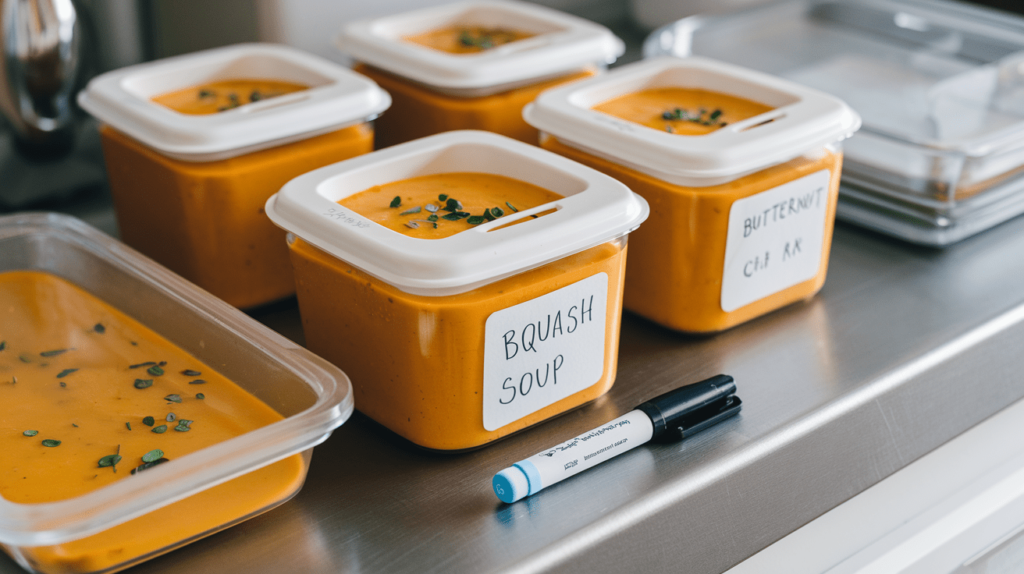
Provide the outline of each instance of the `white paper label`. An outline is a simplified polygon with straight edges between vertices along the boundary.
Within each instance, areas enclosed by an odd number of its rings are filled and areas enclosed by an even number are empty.
[[[597,383],[604,371],[605,339],[608,279],[607,273],[600,273],[553,292],[491,314],[486,321],[485,333],[483,397],[483,427],[489,431],[495,430]]]
[[[828,200],[829,170],[823,170],[735,202],[730,209],[721,296],[721,307],[727,313],[814,277],[820,269]]]

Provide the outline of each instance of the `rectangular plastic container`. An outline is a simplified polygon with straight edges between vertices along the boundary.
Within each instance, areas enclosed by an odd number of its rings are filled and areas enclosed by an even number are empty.
[[[104,124],[100,133],[121,236],[125,242],[238,308],[253,307],[291,295],[295,290],[283,234],[265,217],[262,204],[290,178],[330,163],[372,151],[373,129],[368,122],[388,107],[390,97],[370,80],[341,66],[291,48],[267,44],[241,44],[119,69],[94,78],[78,97],[81,105]],[[214,114],[186,115],[152,101],[153,97],[212,82],[243,79],[276,80],[306,85],[309,89],[249,103]]]
[[[338,48],[357,61],[356,70],[374,79],[391,94],[395,105],[378,123],[377,148],[381,148],[446,131],[471,129],[491,131],[529,143],[537,142],[537,132],[522,120],[521,109],[546,88],[596,74],[624,52],[624,44],[607,29],[592,22],[537,5],[507,0],[483,0],[457,3],[346,24],[337,39]],[[411,42],[406,37],[446,28],[457,29],[514,29],[534,35],[474,53],[451,53]]]
[[[653,32],[645,44],[645,55],[705,56],[760,70],[839,96],[864,118],[864,127],[845,144],[845,164],[838,208],[839,218],[919,244],[938,246],[949,245],[1024,212],[1024,17],[964,3],[933,0],[790,0],[727,15],[687,18]]]
[[[53,503],[17,504],[0,498],[0,546],[30,572],[72,574],[116,571],[167,552],[273,508],[297,493],[303,483],[274,484],[274,466],[300,463],[303,480],[314,448],[349,417],[354,407],[350,384],[344,373],[130,249],[76,219],[54,214],[24,214],[0,218],[0,271],[41,270],[67,280],[138,321],[224,375],[286,418],[82,495]],[[252,493],[251,502],[239,503],[224,495],[242,489]],[[168,524],[173,524],[180,535],[167,540]]]
[[[708,59],[659,58],[621,67],[602,76],[545,92],[523,112],[526,120],[544,133],[541,146],[617,178],[647,200],[651,207],[651,219],[631,238],[631,260],[626,279],[624,307],[667,327],[690,333],[715,333],[816,294],[825,282],[842,157],[839,143],[859,127],[859,117],[838,99],[776,78]],[[771,110],[700,135],[686,135],[661,130],[591,109],[612,99],[650,89],[703,90],[711,103],[716,96],[732,96],[759,103]],[[723,113],[710,103],[702,114],[706,121]],[[658,109],[652,119],[674,111]]]
[[[310,350],[344,367],[352,377],[360,411],[419,446],[448,451],[478,447],[604,395],[615,379],[627,235],[647,217],[647,204],[621,184],[597,172],[540,149],[488,132],[460,131],[436,135],[329,166],[293,180],[266,204],[268,216],[291,233],[290,243],[306,340]],[[378,185],[425,175],[465,172],[495,174],[524,181],[564,196],[559,200],[514,212],[439,240],[420,239],[396,232],[338,204],[341,199]]]

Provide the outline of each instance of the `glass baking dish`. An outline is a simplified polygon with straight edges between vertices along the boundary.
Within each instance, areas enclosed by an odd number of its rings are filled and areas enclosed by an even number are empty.
[[[1024,212],[1024,18],[957,3],[934,0],[791,0],[723,16],[686,18],[653,32],[645,43],[645,54],[705,55],[771,73],[839,96],[863,116],[863,128],[844,145],[846,154],[837,217],[916,243],[941,246],[956,242]]]
[[[111,238],[72,217],[54,214],[20,214],[0,218],[0,271],[41,271],[63,278],[139,322],[230,379],[285,418],[276,422],[195,452],[82,495],[53,502],[18,504],[0,497],[0,546],[29,571],[72,573],[116,571],[171,550],[249,518],[285,502],[301,488],[313,449],[350,416],[354,403],[349,380],[343,372]],[[225,510],[221,502],[226,493],[242,488],[259,488],[258,482],[275,463],[301,465],[293,481],[269,498],[250,497],[254,500]],[[131,548],[117,552],[105,546],[112,537],[131,541]],[[170,518],[180,536],[150,535],[153,530],[168,530]],[[0,421],[5,410],[16,405],[0,406]],[[187,519],[172,519],[188,510]]]

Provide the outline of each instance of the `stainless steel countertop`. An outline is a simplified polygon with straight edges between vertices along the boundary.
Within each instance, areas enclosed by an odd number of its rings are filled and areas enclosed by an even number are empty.
[[[837,227],[828,281],[819,296],[712,338],[692,338],[670,332],[627,313],[624,317],[618,379],[609,394],[573,412],[473,453],[442,455],[420,451],[358,414],[315,450],[308,482],[296,498],[271,512],[135,568],[132,572],[536,572],[656,571],[721,572],[1024,396],[1024,219],[1019,218],[944,251],[915,247],[847,226]],[[733,375],[745,404],[741,415],[681,443],[644,446],[513,505],[499,503],[489,488],[494,472],[617,416],[659,392],[721,372]],[[285,334],[301,338],[296,310],[288,304],[258,313],[259,318]],[[0,557],[0,572],[20,572],[14,562]]]

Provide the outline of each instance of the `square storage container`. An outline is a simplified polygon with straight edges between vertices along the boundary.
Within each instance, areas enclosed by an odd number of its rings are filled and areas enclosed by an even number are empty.
[[[595,75],[624,52],[624,44],[603,26],[541,6],[504,0],[488,0],[457,3],[352,23],[343,28],[337,40],[338,47],[357,62],[355,69],[375,80],[391,94],[395,105],[378,123],[376,147],[380,148],[445,131],[471,129],[490,131],[534,144],[538,133],[521,119],[521,109],[543,90],[562,83]],[[528,37],[508,42],[515,37],[512,33]]]
[[[73,218],[50,213],[0,217],[0,272],[39,271],[66,280],[153,331],[199,361],[211,366],[284,419],[182,456],[139,473],[128,475],[135,463],[123,460],[121,479],[82,494],[52,502],[16,503],[0,497],[0,546],[27,570],[45,573],[113,572],[169,551],[247,519],[285,502],[302,487],[313,448],[349,417],[354,404],[349,381],[341,371],[128,248]],[[18,356],[18,333],[0,333],[6,355],[0,363],[5,385],[9,385],[10,364],[46,368],[38,360],[59,361],[54,352]],[[149,434],[152,429],[137,420],[131,429],[115,417],[116,432],[143,432],[157,441],[203,432],[203,419],[198,417],[190,434]],[[144,366],[111,378],[110,385],[122,385],[130,394],[159,390],[132,386],[131,379],[146,370]],[[68,435],[83,430],[64,423],[64,444],[45,452],[56,457],[77,445]],[[21,437],[22,429],[7,429],[27,441],[46,438],[56,421],[40,419],[40,436]],[[72,402],[81,372],[64,377],[68,388],[54,388]],[[114,337],[109,323],[74,336],[79,337]],[[3,409],[22,409],[26,406],[7,401],[0,409],[0,420],[10,421],[15,413]],[[191,388],[208,392],[203,405],[219,399],[215,390],[199,385]],[[15,461],[5,457],[3,473],[10,475]],[[182,410],[171,398],[166,410]],[[110,468],[96,468],[95,473],[111,472]],[[68,477],[81,472],[68,467]]]
[[[624,307],[669,328],[690,333],[711,333],[723,330],[813,295],[822,287],[826,276],[842,157],[839,143],[859,127],[859,117],[837,98],[770,76],[708,59],[662,58],[624,66],[603,76],[545,92],[523,112],[527,121],[544,133],[541,146],[615,177],[647,200],[651,207],[651,219],[632,236],[630,264],[626,279]],[[632,120],[593,109],[618,99],[643,93],[692,98],[697,105],[667,104],[649,105]],[[739,106],[747,106],[753,115],[738,115]]]
[[[309,349],[344,368],[352,376],[360,411],[419,446],[448,451],[478,447],[604,395],[615,379],[627,235],[647,217],[647,204],[618,181],[558,156],[499,135],[476,131],[457,131],[421,139],[317,170],[293,180],[267,203],[268,216],[288,231],[304,331]],[[394,231],[338,202],[376,186],[423,176],[468,173],[509,177],[553,192],[561,198],[517,211],[510,201],[501,216],[441,239],[425,239]],[[407,217],[429,227],[429,204],[395,206],[418,213]]]
[[[234,306],[246,308],[289,296],[295,291],[283,235],[266,217],[262,205],[286,182],[299,174],[372,150],[373,131],[369,121],[388,108],[390,97],[370,80],[339,65],[288,47],[265,44],[241,44],[114,70],[93,79],[79,97],[80,105],[102,122],[101,139],[122,240]],[[203,88],[215,83],[252,80],[284,82],[306,88],[271,98],[254,89],[225,101],[222,113],[186,114],[152,100],[157,97],[194,88],[198,97],[217,101],[225,90]]]
[[[930,0],[789,0],[731,14],[684,19],[653,32],[645,44],[645,55],[705,56],[767,72],[840,97],[864,118],[864,127],[845,144],[845,165],[838,207],[838,218],[909,241],[934,247],[951,244],[1024,213],[1024,17],[966,3]]]

